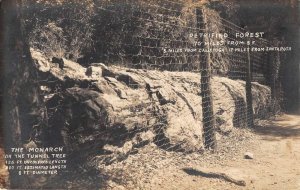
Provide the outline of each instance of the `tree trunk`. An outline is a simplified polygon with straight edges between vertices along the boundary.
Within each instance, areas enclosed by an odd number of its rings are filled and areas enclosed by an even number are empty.
[[[29,141],[30,135],[32,132],[32,126],[39,122],[41,119],[41,103],[38,88],[34,80],[37,78],[33,68],[34,66],[30,53],[29,47],[24,38],[21,19],[21,0],[5,0],[1,2],[1,47],[1,75],[3,83],[1,89],[3,93],[2,104],[3,107],[2,112],[3,118],[2,127],[4,134],[4,142],[6,155],[11,153],[11,148],[22,148],[25,143]],[[30,188],[30,184],[25,176],[19,176],[17,170],[10,170],[10,188]]]

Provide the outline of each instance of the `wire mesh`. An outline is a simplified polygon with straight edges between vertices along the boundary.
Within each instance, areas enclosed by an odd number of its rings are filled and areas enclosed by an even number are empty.
[[[267,115],[268,108],[252,103],[252,95],[256,101],[261,99],[258,86],[251,85],[253,81],[266,85],[271,85],[270,78],[274,78],[276,71],[270,72],[271,67],[279,68],[278,64],[270,65],[270,59],[265,51],[252,51],[251,48],[267,47],[268,43],[265,39],[255,39],[255,45],[247,43],[250,39],[237,40],[235,34],[248,31],[223,18],[212,19],[207,10],[191,6],[187,6],[183,1],[153,0],[109,0],[100,2],[96,5],[97,13],[102,18],[96,26],[100,41],[96,48],[98,59],[104,62],[109,68],[103,69],[103,80],[99,82],[108,86],[112,89],[111,98],[114,106],[107,111],[102,113],[106,118],[99,118],[90,110],[82,108],[91,100],[82,98],[79,90],[73,92],[79,97],[67,100],[62,97],[70,95],[68,91],[60,86],[55,87],[59,105],[48,104],[48,120],[53,123],[61,118],[67,108],[79,107],[89,113],[72,113],[74,118],[78,117],[73,124],[68,121],[63,121],[70,139],[64,140],[72,147],[80,147],[80,150],[74,149],[72,154],[77,154],[86,148],[103,170],[107,170],[107,165],[112,165],[112,173],[115,163],[121,163],[132,155],[137,154],[140,148],[150,145],[159,148],[159,154],[168,154],[165,152],[175,152],[180,154],[201,153],[206,149],[215,149],[217,145],[216,133],[224,133],[224,126],[244,128],[252,124],[254,118],[260,114]],[[206,36],[195,38],[190,34],[213,33],[217,27],[217,33],[229,34],[226,38],[220,38],[224,43],[216,46],[212,40]],[[101,91],[97,84],[87,83],[84,88]],[[92,102],[101,108],[98,114],[102,111],[101,102]],[[116,115],[113,119],[108,116],[110,111]],[[198,50],[211,49],[207,52]],[[75,130],[72,125],[79,126]],[[78,104],[78,99],[83,101]],[[91,126],[88,130],[85,126]]]
[[[243,90],[239,92],[233,92],[230,85],[223,83],[226,88],[224,95],[230,94],[233,105],[221,112],[233,116],[220,123],[232,120],[232,125],[238,127],[246,127],[252,120],[252,106],[247,105],[248,96],[252,96],[252,93],[246,92],[246,80],[256,81],[263,84],[267,84],[269,66],[268,57],[265,52],[251,51],[251,49],[265,46],[269,43],[263,39],[255,39],[255,46],[249,44],[249,37],[237,42],[235,34],[248,31],[222,18],[210,19],[209,12],[195,7],[188,7],[182,2],[176,2],[163,0],[154,2],[150,0],[133,1],[129,0],[125,1],[114,0],[112,1],[103,1],[97,5],[98,14],[103,16],[103,20],[99,22],[99,35],[103,40],[98,50],[104,63],[128,73],[147,73],[147,77],[151,73],[154,80],[161,81],[160,86],[154,86],[150,83],[146,83],[145,88],[146,99],[136,99],[136,103],[128,108],[130,114],[121,117],[125,120],[129,118],[132,123],[129,127],[124,127],[121,123],[118,129],[127,130],[119,138],[125,141],[149,130],[154,133],[153,143],[162,149],[183,152],[191,151],[188,145],[190,136],[183,135],[175,140],[165,131],[170,130],[173,120],[184,119],[192,115],[193,119],[177,124],[182,131],[187,130],[188,126],[193,126],[193,130],[199,130],[196,136],[193,140],[198,141],[192,150],[202,151],[203,147],[211,148],[216,146],[216,139],[215,134],[220,126],[216,118],[220,117],[220,108],[215,109],[214,100],[219,92],[212,83],[216,77],[226,77],[239,82]],[[189,88],[197,89],[198,97],[197,104],[189,105],[185,92],[179,92],[186,89],[176,89],[164,76],[155,76],[154,70],[182,72],[187,71],[197,73],[197,82],[190,84]],[[195,39],[189,35],[210,32],[217,27],[219,32],[228,34],[222,45],[218,46],[212,45],[213,41],[208,37],[203,36]],[[119,74],[105,77],[107,81],[112,84],[116,81],[122,81],[133,90],[141,88],[139,82],[134,81],[131,77]],[[167,111],[173,105],[177,104],[176,99],[172,99],[172,94],[167,93],[173,93],[188,105],[178,110],[179,114],[172,115]],[[191,47],[200,49],[209,48],[213,50],[208,52],[187,50]],[[166,93],[162,88],[163,84],[171,85]],[[223,48],[221,53],[212,49]],[[203,43],[199,46],[194,44],[199,41]],[[251,71],[249,71],[249,60],[251,65]],[[108,130],[107,134],[112,133]],[[102,131],[99,136],[103,135]],[[140,117],[144,119],[136,119]]]

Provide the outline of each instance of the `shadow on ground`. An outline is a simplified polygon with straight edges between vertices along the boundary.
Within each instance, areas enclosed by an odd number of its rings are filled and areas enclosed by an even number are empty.
[[[257,134],[266,136],[284,139],[285,138],[300,138],[300,115],[284,115],[277,118],[272,121],[269,121],[263,125],[259,125],[255,126],[254,131]],[[273,139],[266,138],[266,140],[271,140]]]
[[[109,178],[109,177],[105,175],[100,173],[101,172],[96,169],[90,169],[90,170],[75,168],[73,168],[56,176],[52,179],[45,185],[40,189],[54,189],[52,188],[59,189],[105,189],[107,185],[106,180],[110,179]]]
[[[198,176],[208,178],[222,179],[228,182],[233,183],[237,185],[244,186],[246,185],[245,181],[241,180],[238,180],[234,179],[223,173],[215,172],[207,172],[198,170],[191,168],[183,168],[182,170],[189,175],[196,176]]]

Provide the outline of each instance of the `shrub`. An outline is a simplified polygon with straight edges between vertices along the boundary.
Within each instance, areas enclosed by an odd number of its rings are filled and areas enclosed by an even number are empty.
[[[24,0],[23,7],[23,12],[24,24],[27,37],[31,46],[44,52],[49,56],[53,56],[66,57],[72,60],[76,61],[86,53],[92,46],[92,42],[93,26],[91,22],[91,19],[93,15],[93,2],[88,0],[87,1],[73,0],[64,1],[54,0],[49,1],[45,0]]]

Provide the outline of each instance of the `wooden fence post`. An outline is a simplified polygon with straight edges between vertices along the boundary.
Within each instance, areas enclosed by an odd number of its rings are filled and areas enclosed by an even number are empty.
[[[247,72],[246,85],[246,96],[247,120],[247,126],[248,128],[252,128],[254,126],[253,115],[252,97],[252,86],[251,82],[252,80],[252,66],[251,62],[250,47],[248,46],[247,54],[248,56]]]
[[[206,52],[201,51],[200,65],[201,83],[202,104],[202,108],[203,120],[202,118],[203,126],[203,130],[204,144],[205,148],[210,149],[215,149],[217,146],[215,131],[215,123],[216,123],[214,115],[213,106],[213,99],[211,87],[211,79],[210,54],[209,52],[205,53]],[[197,23],[197,28],[201,31],[205,32],[206,30],[206,21],[205,14],[198,8],[196,9]],[[203,35],[199,37],[201,41],[202,42],[200,46],[201,49],[205,49],[209,48],[209,44],[205,43],[205,42],[209,42],[209,38],[206,39]]]

